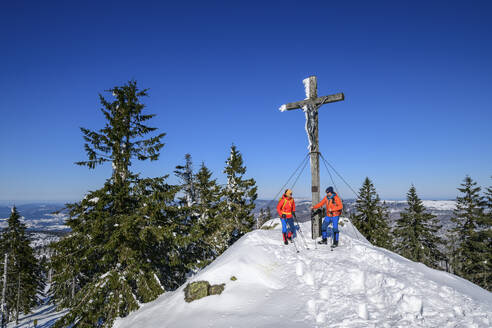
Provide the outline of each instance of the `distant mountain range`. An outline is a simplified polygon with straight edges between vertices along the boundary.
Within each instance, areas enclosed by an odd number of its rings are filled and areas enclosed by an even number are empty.
[[[63,204],[37,203],[30,204],[24,204],[16,206],[19,213],[23,218],[28,229],[33,230],[66,230],[69,228],[65,225],[65,221],[68,216]],[[0,206],[0,228],[4,228],[7,224],[6,220],[11,214],[11,206]]]
[[[29,230],[49,230],[53,231],[62,230],[68,230],[65,221],[68,216],[64,204],[54,203],[33,203],[18,205],[17,208],[20,214],[24,219]],[[423,203],[429,212],[436,215],[445,228],[450,224],[450,219],[456,202],[452,200],[424,200]],[[310,221],[310,212],[311,200],[301,199],[296,201],[298,219],[302,222]],[[399,213],[407,207],[406,201],[386,201],[390,214],[391,221],[393,222],[399,217]],[[259,214],[260,209],[270,207],[272,215],[275,217],[276,213],[275,209],[277,201],[259,199],[255,201],[256,205],[255,214]],[[0,228],[6,227],[6,219],[10,216],[11,210],[11,206],[0,206]],[[346,199],[344,202],[346,213],[350,213],[354,211],[355,199]]]
[[[451,225],[451,220],[456,203],[454,200],[423,200],[423,204],[429,212],[436,216],[439,221],[443,226],[443,232],[448,230]],[[408,207],[407,202],[402,200],[400,201],[389,200],[385,201],[389,211],[390,217],[390,224],[393,225],[396,220],[400,217],[400,213],[406,208]],[[305,222],[310,220],[311,206],[311,201],[309,200],[301,199],[296,201],[296,211],[297,217],[300,222]],[[276,209],[277,201],[265,200],[257,200],[256,202],[257,206],[254,213],[258,213],[263,208],[270,208],[272,216],[276,218]],[[344,216],[347,216],[355,210],[355,199],[344,199],[344,204],[345,212]]]

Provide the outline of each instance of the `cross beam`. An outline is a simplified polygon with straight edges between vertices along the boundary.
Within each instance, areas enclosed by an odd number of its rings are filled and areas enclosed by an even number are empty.
[[[344,94],[342,93],[319,97],[317,95],[317,80],[316,76],[311,76],[303,80],[303,82],[305,87],[306,99],[301,101],[284,104],[278,109],[282,112],[288,110],[301,109],[305,112],[306,120],[306,124],[305,126],[309,141],[310,160],[312,184],[312,202],[313,206],[320,202],[320,186],[319,163],[318,119],[318,108],[325,104],[344,100]],[[320,236],[320,231],[321,217],[319,214],[312,222],[312,238],[315,239]]]
[[[280,111],[299,109],[301,109],[306,106],[311,105],[313,105],[319,108],[320,106],[325,104],[344,100],[344,94],[342,93],[332,94],[334,95],[325,96],[313,99],[308,99],[301,101],[285,104],[280,107]]]

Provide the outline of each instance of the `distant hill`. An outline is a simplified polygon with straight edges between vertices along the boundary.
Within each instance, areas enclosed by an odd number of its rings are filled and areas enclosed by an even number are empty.
[[[48,203],[32,203],[30,204],[23,204],[16,206],[18,211],[22,217],[28,229],[43,230],[66,230],[69,228],[64,224],[67,217],[67,212],[64,208],[64,204]],[[0,206],[0,228],[4,228],[6,225],[6,220],[11,214],[11,206]]]
[[[451,218],[456,202],[453,200],[423,200],[423,203],[427,210],[429,212],[437,216],[437,218],[443,226],[445,232],[450,228],[451,222]],[[311,200],[301,199],[296,200],[296,212],[299,222],[305,222],[310,220],[310,212]],[[390,213],[390,223],[392,224],[400,217],[400,213],[407,207],[407,202],[399,200],[400,201],[387,200],[386,203]],[[266,200],[256,200],[256,206],[255,213],[259,213],[262,208],[270,207],[271,213],[275,217],[276,213],[275,209],[278,201]],[[355,210],[355,199],[344,199],[345,215],[347,216]]]

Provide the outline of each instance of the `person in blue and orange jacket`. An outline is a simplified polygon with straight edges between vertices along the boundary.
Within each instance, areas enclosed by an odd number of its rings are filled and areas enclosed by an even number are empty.
[[[278,214],[281,219],[282,225],[282,234],[285,246],[288,244],[288,240],[292,241],[292,238],[295,238],[296,234],[296,230],[295,229],[293,216],[295,216],[295,202],[292,196],[292,190],[287,189],[281,199],[280,199],[276,209],[277,209]],[[289,225],[289,227],[286,226]]]
[[[343,205],[341,200],[337,194],[333,191],[333,187],[328,187],[326,190],[326,197],[323,198],[321,202],[312,207],[312,209],[316,209],[326,205],[327,215],[324,219],[322,226],[322,240],[317,243],[322,244],[327,244],[327,229],[330,224],[333,224],[333,242],[332,247],[337,247],[339,239],[339,232],[338,227],[339,217],[342,213]]]

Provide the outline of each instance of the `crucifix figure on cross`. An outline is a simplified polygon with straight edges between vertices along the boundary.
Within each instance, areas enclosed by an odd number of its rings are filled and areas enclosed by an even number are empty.
[[[308,148],[310,153],[310,160],[312,183],[312,206],[320,202],[320,187],[319,164],[318,120],[318,109],[324,104],[340,101],[344,100],[344,94],[342,93],[319,97],[317,95],[317,81],[316,76],[311,76],[303,80],[306,95],[306,99],[301,101],[284,104],[278,109],[282,112],[288,110],[301,109],[304,111],[306,119],[306,123],[305,127],[309,142]],[[313,220],[312,233],[312,238],[314,239],[320,236],[320,221],[321,217]]]

